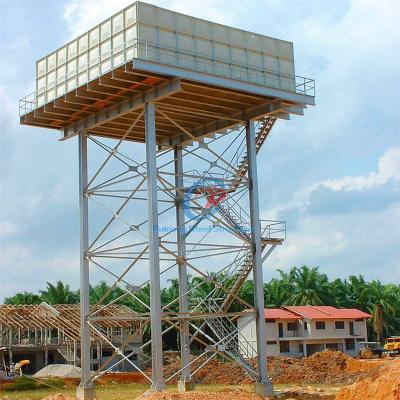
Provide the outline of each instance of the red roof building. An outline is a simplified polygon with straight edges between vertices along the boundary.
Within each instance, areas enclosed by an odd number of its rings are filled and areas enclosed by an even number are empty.
[[[281,308],[269,308],[264,310],[267,338],[267,354],[271,356],[286,355],[298,357],[307,356],[319,351],[328,350],[338,350],[352,356],[356,356],[363,342],[368,341],[366,319],[371,318],[370,314],[357,309],[347,309],[330,306],[285,306]],[[254,314],[249,312],[249,316],[238,317],[238,327],[240,332],[239,340],[242,349],[256,349],[257,335]],[[248,354],[243,354],[244,357],[255,357],[255,352]]]
[[[264,312],[265,319],[270,319],[289,320],[296,320],[301,319],[301,316],[290,311],[286,309],[275,308],[271,308],[269,309],[265,309]]]
[[[313,320],[316,319],[349,319],[370,318],[373,316],[357,309],[342,309],[331,306],[285,306],[284,309],[303,317]]]

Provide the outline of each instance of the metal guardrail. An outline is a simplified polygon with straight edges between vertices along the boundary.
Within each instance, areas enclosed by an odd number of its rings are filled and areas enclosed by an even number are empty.
[[[286,222],[284,221],[264,220],[260,220],[261,224],[261,237],[264,239],[278,239],[285,240],[286,238]]]
[[[305,95],[315,96],[315,81],[310,78],[294,75],[279,73],[250,65],[229,62],[216,57],[208,58],[204,55],[160,45],[154,43],[133,39],[102,55],[83,66],[62,77],[40,89],[35,91],[24,97],[19,102],[19,114],[22,116],[51,101],[73,90],[67,88],[67,81],[74,79],[78,80],[78,76],[86,75],[84,82],[76,84],[74,89],[87,83],[106,73],[135,59],[140,59],[185,68],[184,60],[195,63],[191,67],[185,67],[200,72],[210,73],[233,79],[289,91]],[[65,86],[64,94],[48,99],[48,92],[53,90],[61,83]],[[90,79],[90,70],[97,66],[99,71],[95,78]],[[38,97],[44,94],[46,98],[43,104],[38,104]],[[113,61],[116,55],[122,60],[118,62]],[[110,61],[108,67],[103,66],[106,61]]]

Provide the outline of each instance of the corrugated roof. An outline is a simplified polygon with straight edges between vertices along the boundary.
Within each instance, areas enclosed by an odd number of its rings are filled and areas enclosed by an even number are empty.
[[[331,306],[284,306],[285,309],[291,312],[310,319],[348,319],[369,318],[373,316],[360,310],[356,309],[344,309],[338,308]]]

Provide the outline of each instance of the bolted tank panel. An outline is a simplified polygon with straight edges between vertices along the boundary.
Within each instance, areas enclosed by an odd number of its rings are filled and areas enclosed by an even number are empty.
[[[210,22],[140,2],[136,2],[37,62],[35,106],[41,106],[93,80],[115,68],[137,58],[158,63],[221,76],[228,78],[296,92],[293,47],[292,43]]]

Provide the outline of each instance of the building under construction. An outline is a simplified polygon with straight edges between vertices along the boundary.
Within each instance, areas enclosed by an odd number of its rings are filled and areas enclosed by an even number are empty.
[[[52,129],[62,141],[78,139],[78,157],[70,163],[79,163],[80,238],[81,354],[82,375],[77,397],[87,399],[95,398],[93,382],[102,372],[90,372],[92,334],[106,338],[104,327],[107,316],[99,319],[95,311],[89,308],[89,283],[100,275],[107,277],[107,282],[122,289],[121,297],[129,296],[144,307],[139,319],[150,327],[152,337],[142,345],[152,356],[151,374],[137,367],[122,350],[124,346],[114,346],[123,358],[146,377],[154,390],[162,390],[173,377],[180,375],[179,390],[192,390],[192,378],[202,366],[218,355],[239,364],[254,381],[256,392],[265,395],[273,391],[267,372],[262,265],[287,236],[285,222],[272,220],[260,214],[256,157],[279,119],[288,120],[293,114],[302,116],[307,106],[315,104],[314,80],[295,75],[293,43],[203,20],[140,2],[136,2],[38,61],[36,71],[36,91],[19,102],[21,124]],[[163,366],[163,334],[176,329],[180,336],[181,369],[171,376],[165,376]],[[244,339],[240,340],[236,321],[245,308],[256,317],[257,349]],[[178,281],[179,291],[174,300],[161,306],[161,284],[171,279]],[[247,303],[237,293],[249,277],[254,281],[254,306]],[[149,300],[138,298],[138,289],[150,284]],[[247,360],[255,352],[258,358],[258,369]],[[197,284],[188,285],[188,275],[201,278]],[[193,352],[194,345],[201,346],[201,354]],[[198,289],[205,285],[208,291],[206,296]],[[112,306],[114,302],[103,301],[102,307]],[[200,360],[202,364],[194,370],[192,365]],[[268,205],[268,194],[263,202]]]
[[[5,367],[22,360],[29,360],[30,364],[24,368],[24,372],[33,374],[48,364],[62,364],[66,363],[78,366],[81,364],[80,343],[80,318],[79,305],[58,305],[50,306],[45,303],[38,305],[0,305],[0,361]],[[135,315],[127,306],[113,305],[102,310],[98,306],[92,310],[100,317],[111,317],[111,320],[104,321],[100,324],[106,333],[106,338],[91,331],[90,340],[90,361],[92,370],[98,370],[104,364],[114,371],[123,370],[131,370],[132,368],[121,356],[115,353],[113,346],[120,346],[124,344],[125,352],[131,352],[129,359],[139,365],[143,365],[143,354],[141,348],[143,343],[141,327],[141,323],[133,319]]]

